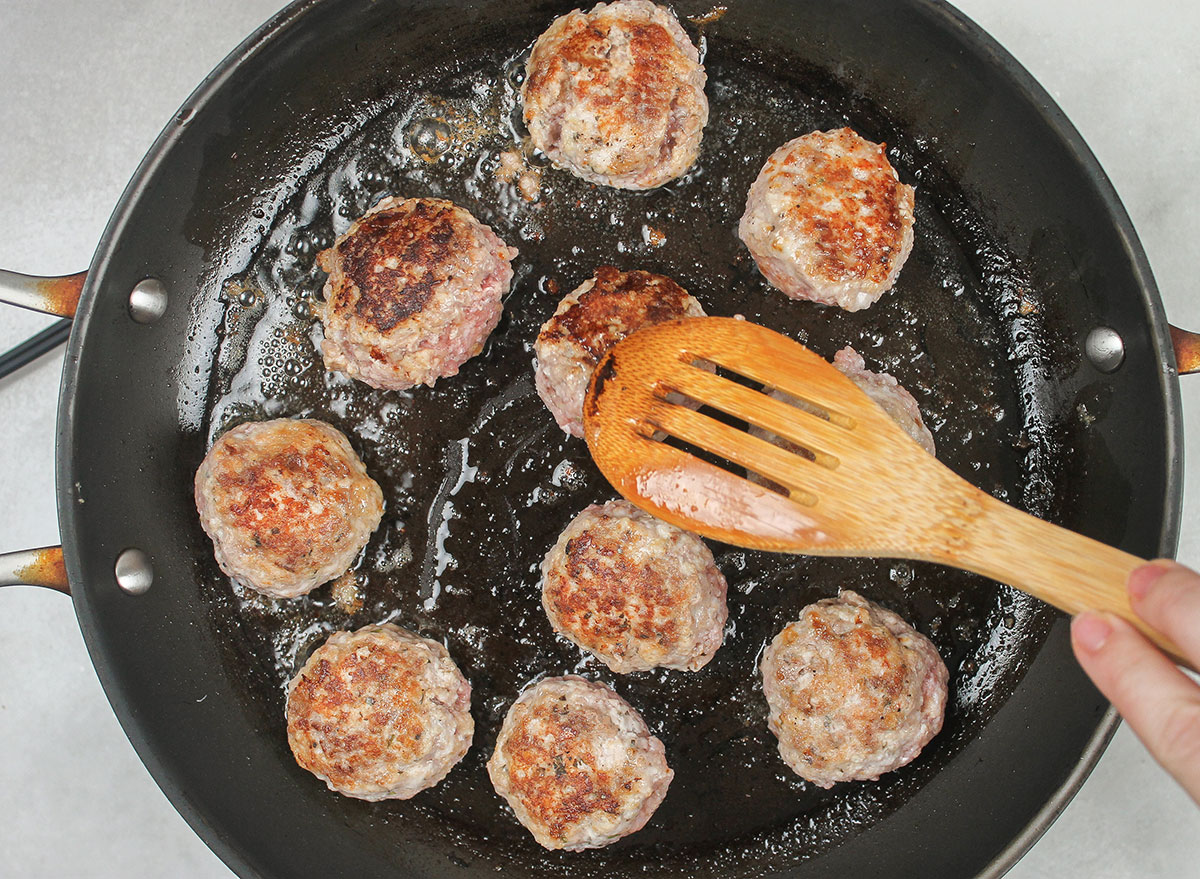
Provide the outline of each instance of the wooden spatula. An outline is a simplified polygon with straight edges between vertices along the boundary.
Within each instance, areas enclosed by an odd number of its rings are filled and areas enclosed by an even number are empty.
[[[749,548],[819,555],[892,557],[932,561],[975,572],[1009,584],[1073,614],[1086,609],[1111,612],[1129,621],[1181,663],[1180,650],[1148,627],[1133,613],[1124,587],[1128,573],[1145,560],[1020,512],[970,485],[922,449],[846,376],[803,346],[771,330],[734,318],[698,318],[667,323],[637,332],[613,347],[595,369],[584,407],[585,436],[594,461],[621,494],[650,513],[680,527],[720,541]],[[805,450],[793,453],[700,411],[697,403],[767,430]],[[790,405],[714,372],[712,365],[797,398],[804,406]],[[726,470],[663,441],[670,436],[735,465]],[[743,478],[742,467],[783,488],[783,494]]]

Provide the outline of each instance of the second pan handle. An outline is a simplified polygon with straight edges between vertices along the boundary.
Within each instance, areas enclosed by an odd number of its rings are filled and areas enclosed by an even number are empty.
[[[62,548],[58,546],[36,549],[0,554],[0,586],[23,584],[48,588],[70,594]]]
[[[47,277],[27,275],[0,269],[0,301],[35,311],[67,318],[74,317],[88,272],[56,277]]]
[[[0,356],[0,378],[7,376],[66,341],[86,278],[87,272],[57,277],[32,276],[0,269],[0,301],[32,310],[68,318],[43,330]]]
[[[1183,330],[1172,325],[1169,325],[1170,334],[1175,353],[1178,374],[1182,375],[1200,372],[1200,334]]]

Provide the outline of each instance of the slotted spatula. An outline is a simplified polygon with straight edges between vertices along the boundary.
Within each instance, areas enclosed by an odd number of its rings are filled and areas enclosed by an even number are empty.
[[[1127,574],[1145,560],[1016,510],[969,484],[922,449],[855,384],[822,358],[785,336],[740,319],[696,317],[643,329],[614,346],[595,369],[584,407],[585,440],[598,467],[621,494],[650,513],[677,526],[723,542],[750,548],[818,555],[891,557],[933,561],[978,573],[1023,590],[1067,612],[1105,610],[1126,619],[1182,663],[1179,648],[1148,628],[1132,611],[1125,588]],[[775,434],[804,450],[795,454],[699,410],[702,405]],[[802,401],[794,406],[712,371],[712,365]],[[725,470],[665,441],[668,436],[734,465]],[[782,489],[776,491],[742,477],[740,467],[754,472]]]

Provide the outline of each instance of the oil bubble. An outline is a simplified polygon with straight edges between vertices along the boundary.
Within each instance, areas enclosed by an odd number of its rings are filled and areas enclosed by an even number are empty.
[[[525,62],[523,57],[512,58],[506,65],[504,73],[506,81],[515,90],[520,90],[525,80]]]
[[[452,137],[452,130],[444,120],[432,118],[422,118],[411,121],[406,132],[406,139],[410,149],[425,161],[435,161],[450,148]]]
[[[914,578],[914,572],[911,566],[906,563],[900,563],[893,565],[889,573],[890,579],[902,588],[906,587],[911,584]]]
[[[539,150],[532,149],[527,152],[526,157],[529,165],[539,168],[546,168],[551,166],[551,160],[546,154]]]

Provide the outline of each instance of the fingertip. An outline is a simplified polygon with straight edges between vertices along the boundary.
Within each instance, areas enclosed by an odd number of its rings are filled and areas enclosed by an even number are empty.
[[[1132,599],[1136,602],[1142,601],[1151,589],[1176,563],[1170,560],[1159,559],[1135,568],[1129,575],[1127,581],[1127,589]]]
[[[1071,643],[1077,661],[1101,691],[1124,713],[1127,688],[1123,684],[1131,679],[1130,673],[1135,667],[1162,656],[1133,626],[1116,616],[1100,612],[1089,611],[1078,614],[1071,622]]]
[[[1078,648],[1089,654],[1094,654],[1101,650],[1113,633],[1113,623],[1106,615],[1094,612],[1083,612],[1073,619],[1071,625],[1071,632],[1073,644]]]
[[[1150,628],[1160,633],[1174,647],[1170,650],[1177,658],[1194,666],[1200,663],[1200,574],[1171,560],[1157,560],[1131,570],[1127,580],[1127,589],[1131,606],[1137,616]]]

